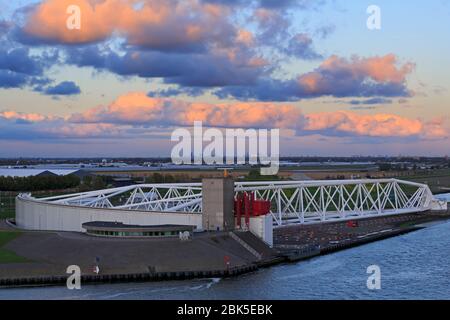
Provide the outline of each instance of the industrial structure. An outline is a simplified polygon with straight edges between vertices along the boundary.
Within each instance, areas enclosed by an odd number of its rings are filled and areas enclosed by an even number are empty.
[[[291,224],[307,224],[350,220],[380,216],[421,212],[432,210],[446,210],[446,202],[436,200],[427,185],[394,179],[291,181],[234,182],[230,177],[217,179],[204,179],[202,183],[152,184],[143,184],[43,198],[35,198],[28,194],[20,194],[16,200],[16,223],[18,227],[35,230],[54,230],[86,232],[82,225],[91,222],[116,222],[129,225],[150,226],[176,225],[181,226],[193,226],[196,231],[228,231],[236,229],[248,229],[270,244],[273,228]]]

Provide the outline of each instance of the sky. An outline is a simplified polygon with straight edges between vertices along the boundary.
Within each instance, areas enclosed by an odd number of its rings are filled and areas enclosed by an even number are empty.
[[[450,1],[438,0],[423,1],[305,0],[26,0],[12,1],[0,0],[0,157],[147,157],[168,156],[175,143],[170,141],[171,133],[178,128],[192,128],[194,121],[202,121],[205,127],[281,129],[280,148],[282,156],[375,156],[384,155],[443,156],[448,154],[450,145],[450,40]],[[369,29],[366,23],[371,14],[366,11],[371,4],[380,8],[380,29]],[[75,12],[67,9],[73,5],[80,9],[79,21]]]

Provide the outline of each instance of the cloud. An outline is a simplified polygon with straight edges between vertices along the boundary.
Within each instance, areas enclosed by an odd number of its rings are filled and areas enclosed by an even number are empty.
[[[1,70],[0,68],[0,88],[16,88],[21,87],[27,84],[28,82],[28,78],[26,75],[17,73],[7,70]]]
[[[104,70],[123,76],[136,76],[146,78],[164,78],[164,82],[190,86],[212,87],[217,86],[251,84],[264,72],[265,62],[254,52],[251,32],[232,24],[230,16],[232,12],[227,6],[194,0],[190,1],[174,0],[154,0],[137,2],[133,0],[47,0],[32,7],[25,15],[25,24],[20,28],[16,28],[14,35],[16,40],[29,45],[60,45],[66,56],[66,63],[80,66],[89,66],[99,70]],[[81,9],[81,29],[70,30],[66,26],[67,15],[65,9],[70,5],[78,5]],[[110,45],[104,42],[109,39],[120,39],[120,48],[111,49]]]
[[[204,90],[202,88],[196,87],[191,87],[193,88],[188,87],[186,88],[182,87],[180,88],[171,88],[155,91],[150,91],[147,95],[150,97],[170,97],[184,94],[192,97],[196,97],[200,96],[204,94]]]
[[[336,28],[336,26],[332,24],[328,24],[318,27],[315,31],[315,35],[322,39],[328,38],[335,30]]]
[[[202,51],[212,43],[225,43],[232,40],[236,31],[227,19],[230,13],[227,7],[198,1],[164,0],[141,1],[139,7],[136,0],[45,0],[31,8],[26,14],[26,22],[22,27],[16,30],[16,38],[23,43],[34,44],[87,44],[101,42],[115,35],[124,37],[128,45],[163,51]],[[66,12],[69,5],[77,5],[81,12],[81,29],[72,29],[66,28],[66,22],[69,16]]]
[[[0,48],[0,69],[22,74],[29,75],[40,75],[43,73],[44,65],[44,60],[39,57],[35,57],[31,56],[29,49],[25,48],[16,48],[9,50]],[[6,47],[6,43],[2,45]]]
[[[379,97],[375,97],[373,98],[362,100],[351,100],[349,103],[352,105],[365,105],[384,104],[390,104],[392,103],[392,99],[388,99]]]
[[[152,98],[141,92],[131,92],[118,98],[109,105],[90,108],[81,113],[75,113],[65,117],[48,116],[32,113],[20,113],[12,111],[0,111],[0,123],[4,129],[3,137],[17,135],[16,139],[38,138],[57,139],[101,138],[105,139],[134,138],[141,138],[157,128],[192,127],[194,121],[202,121],[204,126],[226,128],[275,128],[291,130],[299,136],[316,135],[327,137],[349,137],[361,141],[367,139],[373,143],[382,143],[392,140],[414,141],[448,139],[450,131],[446,119],[435,119],[428,121],[384,113],[370,114],[361,114],[351,111],[320,112],[304,114],[301,109],[290,104],[251,102],[222,103],[216,104],[186,101],[168,98]]]
[[[406,76],[411,73],[414,68],[413,63],[406,63],[397,67],[397,57],[393,54],[388,54],[380,57],[361,58],[357,56],[353,56],[350,60],[336,56],[332,56],[324,61],[315,71],[302,75],[297,79],[301,92],[307,95],[324,95],[349,96],[357,92],[363,95],[371,95],[380,90],[380,96],[403,95],[407,94],[405,85]]]
[[[260,8],[255,11],[252,20],[257,24],[258,28],[257,38],[259,43],[263,45],[277,47],[284,43],[285,39],[288,39],[292,36],[289,32],[289,27],[291,26],[291,22],[286,15],[284,11],[276,10],[272,10],[265,8]]]
[[[91,43],[104,40],[111,36],[115,28],[116,21],[122,13],[126,15],[124,11],[127,7],[124,2],[113,0],[107,0],[102,2],[89,0],[46,0],[29,7],[25,12],[25,24],[15,30],[16,39],[27,44],[82,44]],[[66,23],[69,16],[66,11],[70,5],[75,5],[80,8],[81,16],[81,28],[72,30],[66,27]]]
[[[287,0],[260,0],[260,3],[261,7],[268,8],[275,8],[277,9],[282,8],[291,7],[298,2],[301,2],[302,4],[306,4],[311,1],[305,1]]]
[[[4,119],[11,120],[20,121],[18,122],[24,121],[28,123],[31,122],[39,122],[47,120],[51,119],[50,118],[46,116],[40,114],[34,113],[21,113],[14,111],[3,111],[1,112],[0,113],[0,117]]]
[[[366,142],[386,143],[388,139],[395,139],[402,138],[410,141],[425,140],[433,140],[448,139],[450,136],[450,130],[448,124],[445,120],[441,118],[428,121],[408,118],[392,114],[381,113],[375,114],[361,114],[350,111],[336,111],[334,112],[324,112],[305,115],[305,125],[302,132],[298,133],[302,135],[316,133],[326,136],[347,136],[359,138],[384,138],[376,140],[367,140]],[[364,142],[364,140],[359,141]]]
[[[30,85],[35,85],[46,81],[44,74],[44,69],[58,60],[58,55],[46,52],[36,55],[31,54],[30,49],[22,47],[11,47],[11,44],[4,42],[0,42],[0,88],[18,88]]]
[[[315,51],[313,47],[313,42],[309,35],[305,33],[299,33],[290,39],[288,46],[285,50],[286,54],[300,58],[306,60],[314,60],[323,58],[323,56]]]
[[[446,119],[443,117],[439,117],[433,119],[425,124],[426,129],[424,133],[424,137],[430,139],[434,139],[438,138],[447,137],[447,139],[450,135],[450,131],[447,126],[448,118]]]
[[[345,97],[406,97],[412,95],[406,84],[406,77],[414,70],[414,64],[408,62],[398,66],[398,58],[392,53],[381,57],[377,56],[366,58],[354,56],[350,59],[334,56],[327,59],[315,70],[304,74],[293,80],[259,79],[256,86],[222,88],[214,92],[219,98],[255,99],[262,100],[286,101],[304,98],[313,98],[322,96]]]
[[[296,130],[300,135],[319,134],[327,136],[340,136],[344,135],[370,137],[425,138],[444,138],[448,136],[448,130],[443,119],[426,122],[419,119],[412,119],[392,114],[381,113],[364,115],[349,111],[340,111],[303,114],[299,108],[289,104],[285,104],[254,102],[240,102],[215,104],[183,101],[174,99],[149,97],[141,92],[134,92],[120,97],[108,106],[91,108],[80,114],[75,114],[66,120],[73,123],[101,123],[129,125],[158,126],[192,126],[194,121],[202,121],[205,126],[223,127],[264,128],[279,128]]]
[[[337,135],[350,134],[359,136],[380,137],[404,137],[419,136],[425,133],[424,130],[425,126],[423,122],[417,119],[410,119],[391,114],[384,114],[364,115],[348,111],[337,111],[333,112],[314,113],[306,116],[306,124],[304,128],[305,132],[310,132],[327,133],[324,135]]]
[[[0,20],[0,37],[8,33],[10,30],[12,26],[13,25],[9,22],[4,20]]]
[[[50,95],[76,95],[81,93],[79,86],[77,86],[74,82],[70,81],[64,81],[54,86],[47,87],[44,91],[45,94]]]
[[[301,124],[302,120],[301,112],[293,106],[268,103],[250,103],[214,104],[195,102],[187,102],[180,100],[164,98],[152,98],[141,92],[135,92],[121,96],[110,105],[92,108],[80,114],[73,114],[67,121],[74,123],[100,123],[157,126],[191,126],[194,121],[203,121],[205,126],[232,127],[256,127],[260,128],[271,127],[294,127]]]
[[[47,116],[35,113],[22,113],[14,111],[0,111],[0,126],[3,130],[0,130],[0,139],[29,141],[27,140],[49,140],[74,139],[86,139],[97,138],[110,139],[112,138],[117,139],[124,136],[126,132],[124,129],[115,125],[99,123],[93,124],[85,123],[81,124],[79,123],[75,124],[68,122],[63,117]]]
[[[254,83],[258,77],[264,73],[264,61],[253,57],[249,52],[237,50],[233,51],[217,51],[205,54],[196,53],[187,55],[179,53],[166,53],[151,51],[130,50],[122,56],[110,50],[102,50],[96,46],[71,50],[67,52],[67,63],[76,65],[80,67],[90,66],[100,70],[106,70],[122,76],[137,76],[145,78],[164,78],[165,83],[172,83],[184,86],[212,87],[234,85],[246,85]]]
[[[214,88],[217,97],[269,101],[288,101],[325,96],[344,97],[405,97],[413,94],[406,86],[406,76],[412,72],[414,65],[408,62],[401,65],[394,54],[366,58],[355,56],[348,59],[334,55],[326,59],[313,71],[304,73],[293,79],[273,78],[283,56],[304,60],[324,59],[316,49],[311,35],[294,27],[290,10],[310,10],[322,5],[324,1],[279,1],[265,0],[246,2],[239,1],[163,0],[148,0],[144,1],[126,0],[46,0],[22,10],[25,22],[17,25],[13,31],[15,39],[29,45],[56,45],[64,53],[65,63],[82,67],[88,67],[122,76],[135,76],[143,78],[161,78],[164,83],[180,85],[180,91],[196,96],[199,91],[185,88]],[[69,5],[78,5],[81,9],[81,29],[70,30],[66,26],[67,15],[66,10]],[[3,86],[24,86],[24,80],[9,74],[3,74]],[[330,25],[315,30],[316,37],[325,37],[334,29]],[[243,13],[240,20],[236,10]],[[169,94],[169,89],[162,96]]]
[[[324,3],[323,0],[319,1],[315,0],[252,0],[201,0],[205,3],[209,3],[225,5],[232,6],[253,5],[260,8],[277,9],[277,10],[291,8],[296,8],[306,9],[315,8]]]

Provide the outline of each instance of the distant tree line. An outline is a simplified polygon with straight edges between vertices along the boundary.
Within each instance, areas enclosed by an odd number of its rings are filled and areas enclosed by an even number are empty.
[[[260,170],[261,169],[251,169],[248,173],[243,180],[246,181],[270,181],[283,180],[277,175],[261,175]]]
[[[87,175],[89,176],[85,176],[79,185],[79,191],[82,192],[93,190],[97,190],[106,188],[108,186],[107,185],[106,181],[108,177],[98,176],[93,176]]]
[[[37,191],[50,190],[65,189],[77,187],[80,183],[80,179],[76,176],[72,175],[67,175],[65,176],[38,176],[18,177],[0,176],[0,191]]]
[[[145,183],[171,183],[188,182],[194,180],[187,175],[188,174],[183,174],[173,175],[169,174],[153,173],[151,176],[145,177]]]

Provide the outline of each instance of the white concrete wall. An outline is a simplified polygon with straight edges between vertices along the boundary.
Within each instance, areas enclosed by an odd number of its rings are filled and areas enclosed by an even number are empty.
[[[86,232],[81,226],[84,222],[97,221],[121,222],[125,224],[144,225],[160,225],[165,224],[192,225],[196,227],[198,232],[202,230],[202,215],[198,214],[167,212],[155,212],[93,208],[44,203],[31,199],[16,198],[16,223],[19,228],[31,230],[66,231]]]
[[[258,237],[271,247],[273,246],[273,222],[271,214],[266,214],[268,215],[254,217],[250,217],[249,222],[249,231]],[[245,226],[245,217],[243,217],[241,221],[241,226]]]

